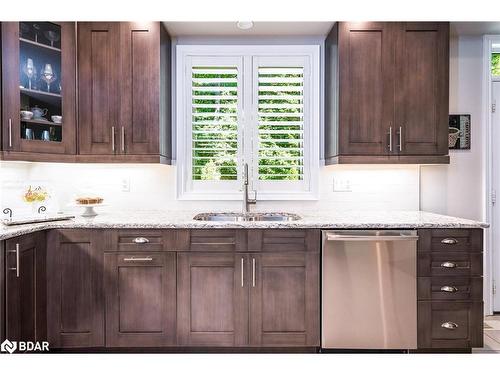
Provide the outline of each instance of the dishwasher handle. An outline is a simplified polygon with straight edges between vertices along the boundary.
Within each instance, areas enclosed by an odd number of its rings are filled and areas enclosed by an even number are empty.
[[[326,241],[368,241],[372,242],[385,241],[414,241],[418,240],[418,235],[347,235],[331,233],[326,233]]]

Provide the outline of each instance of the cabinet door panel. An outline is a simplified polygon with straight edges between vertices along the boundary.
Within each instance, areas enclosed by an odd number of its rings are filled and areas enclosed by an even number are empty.
[[[255,277],[252,271],[250,286],[250,345],[255,346],[319,346],[319,253],[273,253],[254,255],[250,256],[253,270],[253,263],[255,260]]]
[[[79,141],[81,154],[114,154],[116,149],[116,139],[118,135],[120,102],[119,81],[120,70],[119,47],[119,23],[105,22],[83,22],[78,24],[78,38],[79,46],[78,50],[79,78]]]
[[[449,23],[433,23],[419,22],[417,23],[400,23],[400,31],[397,38],[396,51],[398,82],[395,111],[396,115],[396,128],[401,127],[401,155],[446,155],[448,151],[448,120],[449,106],[448,102],[449,88]]]
[[[46,336],[45,287],[45,235],[41,232],[11,239],[6,242],[6,263],[7,267],[6,294],[6,337],[11,340],[20,341],[29,341],[44,340]],[[17,262],[16,248],[19,248],[19,262]],[[19,276],[17,276],[17,267],[19,267]]]
[[[50,346],[55,347],[95,347],[104,345],[104,315],[102,285],[102,252],[98,245],[101,241],[99,231],[85,230],[61,230],[49,232],[48,265],[48,280],[47,284],[49,323],[48,331]]]
[[[248,292],[245,275],[248,275],[248,256],[239,254],[203,253],[179,253],[178,258],[178,287],[177,291],[178,301],[178,334],[179,344],[193,346],[241,346],[247,344],[248,302]]]
[[[340,92],[340,126],[339,130],[340,144],[340,153],[344,155],[384,155],[388,153],[388,138],[387,133],[393,121],[394,86],[393,88],[394,55],[393,46],[393,25],[389,23],[341,23],[339,31],[339,62]]]
[[[119,346],[137,347],[146,346],[156,347],[168,345],[172,345],[175,341],[176,287],[175,253],[123,253],[115,254],[110,253],[105,255],[106,283],[106,345],[110,347]]]
[[[158,137],[159,131],[160,67],[160,24],[156,22],[125,22],[120,24],[121,32],[121,54],[122,68],[121,113],[121,126],[125,128],[119,130],[124,132],[120,141],[120,152],[130,154],[154,154],[159,152],[159,144]]]
[[[21,51],[20,44],[19,22],[2,22],[2,96],[3,150],[36,153],[30,156],[36,161],[36,154],[76,154],[76,89],[75,84],[76,70],[75,37],[75,22],[66,22],[56,23],[60,26],[61,48],[60,57],[56,58],[52,56],[61,66],[61,72],[57,71],[57,79],[61,78],[61,103],[56,105],[52,100],[53,99],[57,102],[57,97],[52,99],[46,97],[43,89],[35,89],[31,94],[37,101],[30,102],[20,101],[20,85],[25,83],[20,77],[20,66],[26,62],[20,60]],[[49,105],[54,105],[52,114],[63,115],[64,125],[60,141],[42,142],[24,139],[19,113],[21,109],[35,105],[42,107]],[[28,56],[34,60],[36,69],[40,69],[43,61],[39,55],[40,51],[34,52],[39,48],[43,51],[43,47],[33,47]],[[42,130],[32,123],[28,126],[37,134],[41,134]]]

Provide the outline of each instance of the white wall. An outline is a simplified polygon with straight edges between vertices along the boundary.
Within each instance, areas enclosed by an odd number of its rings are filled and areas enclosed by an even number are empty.
[[[37,164],[2,162],[0,166],[0,179],[2,194],[1,207],[11,207],[19,214],[31,214],[31,206],[22,201],[22,190],[29,185],[48,187],[51,197],[47,205],[50,211],[73,211],[68,205],[73,202],[75,195],[90,192],[94,192],[104,197],[109,206],[101,209],[113,211],[133,209],[146,210],[158,209],[163,210],[241,210],[241,201],[177,201],[175,191],[175,167],[160,165],[73,164],[38,163]],[[300,211],[353,209],[358,210],[386,210],[390,209],[417,210],[419,201],[418,180],[418,166],[333,166],[321,168],[320,179],[320,199],[316,201],[274,201],[258,202],[256,210]],[[349,181],[351,192],[333,192],[333,178],[338,178]],[[130,192],[122,192],[122,179],[130,180]]]
[[[464,36],[452,39],[450,49],[450,113],[463,114],[471,114],[471,150],[450,150],[450,164],[442,166],[421,166],[421,209],[438,213],[478,220],[484,220],[484,186],[483,179],[484,167],[483,154],[484,121],[482,114],[482,67],[483,47],[482,36]]]

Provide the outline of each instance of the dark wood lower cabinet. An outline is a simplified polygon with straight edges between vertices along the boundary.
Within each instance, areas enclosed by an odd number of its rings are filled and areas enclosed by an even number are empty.
[[[250,313],[249,317],[250,327],[250,346],[280,347],[285,346],[320,346],[319,312],[320,306],[319,265],[319,253],[306,252],[288,253],[251,254],[250,259],[252,270],[250,284]]]
[[[105,267],[106,330],[106,347],[158,347],[174,345],[176,340],[176,260],[175,253],[106,253],[104,257]]]
[[[51,348],[83,347],[95,347],[104,346],[104,305],[102,287],[103,253],[101,247],[102,241],[102,232],[98,230],[53,230],[48,233],[47,268],[47,285],[48,339]]]
[[[483,247],[482,240],[483,234],[481,229],[424,229],[418,231],[419,238],[417,255],[418,341],[418,348],[425,351],[468,350],[475,347],[483,347],[483,262],[482,253]]]
[[[6,257],[5,261],[6,265],[6,338],[15,341],[27,341],[46,340],[46,299],[45,274],[46,244],[44,231],[7,240],[5,243]]]
[[[478,347],[483,347],[483,302],[457,301],[418,301],[418,347],[432,349],[456,349]]]
[[[145,350],[228,350],[308,350],[320,347],[320,265],[319,230],[240,230],[208,231],[204,230],[132,231],[62,229],[30,234],[4,241],[1,262],[5,295],[3,335],[12,340],[48,340],[51,349],[83,350],[133,350],[141,347]],[[418,351],[466,351],[483,345],[482,243],[479,231],[464,230],[419,230],[417,279]]]
[[[248,255],[237,253],[178,253],[177,318],[177,330],[178,344],[186,346],[245,346],[248,341],[248,292],[249,272]]]

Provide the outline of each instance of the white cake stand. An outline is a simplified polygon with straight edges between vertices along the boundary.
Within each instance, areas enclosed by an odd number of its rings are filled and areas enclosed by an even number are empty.
[[[95,207],[99,207],[108,206],[105,204],[101,203],[99,204],[73,204],[70,206],[75,207],[79,207],[84,208],[84,209],[83,213],[79,216],[86,217],[93,217],[98,215],[98,214],[94,209]]]

